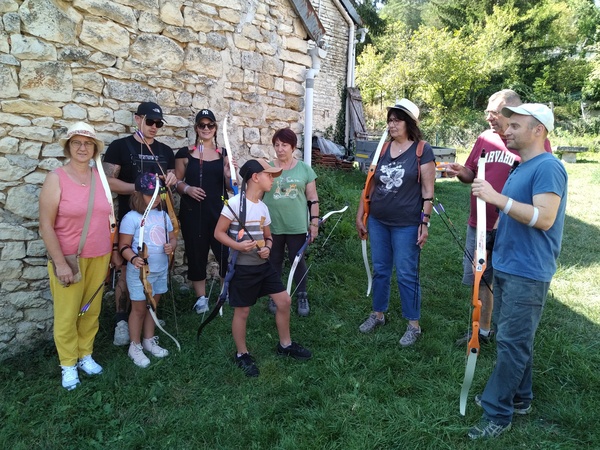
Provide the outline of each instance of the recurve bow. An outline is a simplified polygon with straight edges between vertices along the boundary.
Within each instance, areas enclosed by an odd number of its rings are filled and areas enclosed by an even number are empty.
[[[367,221],[370,209],[370,204],[372,192],[374,188],[374,176],[383,147],[388,136],[388,129],[386,128],[379,142],[373,157],[368,171],[364,189],[361,196],[361,201],[363,204],[363,216],[362,220],[365,227],[367,227]],[[368,259],[367,246],[367,237],[361,241],[363,259],[368,281],[367,294],[365,295],[369,296],[372,288],[372,277]]]
[[[230,185],[234,195],[238,195],[238,187],[237,174],[233,162],[233,150],[230,145],[230,142],[228,136],[228,117],[226,116],[223,122],[223,136],[226,150],[227,150],[228,161],[230,170]]]
[[[303,256],[309,244],[311,236],[310,231],[308,229],[305,241],[302,246],[298,251],[295,257],[291,267],[287,282],[287,294],[292,295],[291,289],[293,281],[293,277],[298,265],[300,260]],[[318,225],[319,227],[326,222],[329,217],[335,214],[343,214],[348,208],[348,204],[344,208],[335,211],[331,211],[326,214],[319,220]],[[307,275],[304,273],[303,278]]]
[[[160,192],[160,181],[156,173],[156,186],[152,197],[142,217],[140,225],[138,244],[138,256],[144,261],[144,265],[139,270],[140,279],[142,283],[144,292],[147,302],[147,308],[156,326],[164,333],[175,342],[178,350],[182,350],[178,340],[165,330],[160,324],[156,314],[157,305],[154,297],[152,285],[148,280],[148,276],[150,272],[148,261],[148,250],[147,245],[144,241],[145,222]]]
[[[467,347],[467,360],[464,378],[460,394],[459,408],[461,415],[465,416],[468,395],[473,379],[478,355],[480,351],[479,334],[479,325],[481,309],[482,304],[480,299],[479,292],[480,283],[486,268],[486,258],[487,254],[486,245],[486,202],[480,198],[477,198],[476,205],[477,216],[476,239],[476,246],[474,264],[474,279],[472,297],[472,304],[473,308],[472,317],[472,333]],[[482,151],[478,164],[477,178],[485,180],[485,150]]]
[[[99,175],[99,177],[106,195],[107,200],[110,206],[109,219],[110,235],[111,249],[115,239],[117,228],[112,195],[102,164],[100,152],[99,151],[94,160],[95,165]],[[90,298],[88,302],[80,309],[79,316],[83,316],[89,309],[92,303],[104,285],[104,280]],[[109,271],[110,269],[110,263],[109,265]]]

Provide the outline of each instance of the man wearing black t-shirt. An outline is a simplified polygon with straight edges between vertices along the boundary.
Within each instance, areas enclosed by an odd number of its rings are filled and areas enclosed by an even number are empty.
[[[160,106],[152,102],[143,102],[138,107],[134,117],[138,130],[131,135],[114,141],[110,144],[104,156],[103,165],[111,191],[118,194],[118,218],[119,222],[130,209],[129,202],[130,196],[135,190],[134,182],[138,175],[148,172],[161,174],[166,173],[165,181],[167,186],[173,185],[177,180],[174,173],[175,162],[173,150],[168,146],[154,139],[159,129],[164,125],[163,113]],[[113,251],[112,262],[116,270],[121,269],[121,276],[115,290],[116,312],[116,321],[114,345],[128,345],[130,341],[127,320],[128,301],[125,274],[126,267],[118,251]]]

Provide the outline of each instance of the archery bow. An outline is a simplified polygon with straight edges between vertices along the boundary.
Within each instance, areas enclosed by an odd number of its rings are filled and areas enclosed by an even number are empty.
[[[239,250],[233,250],[231,253],[226,275],[224,279],[222,288],[219,297],[215,306],[209,315],[200,325],[197,331],[197,341],[205,326],[213,320],[217,315],[226,301],[230,282],[234,275],[235,271],[235,266],[239,252]],[[244,223],[240,221],[229,205],[227,200],[225,200],[225,205],[227,205],[240,225],[240,228],[236,237],[236,242],[240,242],[242,239],[246,228]],[[246,198],[244,189],[242,189],[240,193],[240,216],[241,214],[242,205],[245,205]]]
[[[108,201],[110,206],[109,219],[110,235],[111,249],[114,242],[117,229],[112,194],[102,165],[100,152],[98,152],[94,160],[97,171]],[[89,309],[93,301],[101,290],[105,283],[103,280],[102,282],[91,297],[89,301],[80,309],[79,317],[83,316]],[[110,262],[109,264],[109,272],[110,270]]]
[[[288,278],[287,285],[287,292],[290,296],[292,295],[291,290],[293,280],[293,276],[301,259],[309,244],[311,236],[310,231],[308,229],[305,241],[302,246],[298,251],[292,264]],[[319,227],[326,222],[328,218],[334,214],[343,214],[348,208],[348,204],[345,207],[339,210],[329,212],[319,219],[318,225]],[[335,228],[335,225],[327,238],[325,243]],[[303,280],[308,272],[308,268],[302,278]],[[341,215],[338,221],[341,219]]]
[[[173,195],[171,189],[165,186],[164,199],[166,201],[168,214],[173,226],[173,230],[175,238],[178,239],[180,228],[177,216],[175,212]],[[139,137],[146,147],[150,153],[155,159],[155,161],[161,173],[164,178],[166,183],[167,174],[160,163],[144,136],[142,132],[138,129],[135,134]]]
[[[486,202],[482,199],[477,197],[476,206],[477,215],[476,240],[476,246],[474,267],[475,271],[472,298],[472,304],[473,308],[472,317],[472,332],[471,337],[468,343],[467,354],[467,360],[464,378],[460,394],[459,408],[461,415],[465,415],[468,394],[472,383],[478,355],[480,350],[479,335],[479,323],[482,303],[479,297],[479,288],[481,280],[486,268],[486,258],[487,254],[486,245]],[[478,167],[477,178],[485,180],[485,150],[483,150],[478,161]]]
[[[386,128],[379,142],[371,162],[366,179],[365,186],[361,196],[361,201],[363,205],[363,213],[362,222],[366,229],[367,226],[367,221],[370,209],[370,204],[372,191],[374,188],[374,176],[383,147],[388,136],[388,129]],[[367,295],[369,297],[372,286],[372,277],[368,259],[367,248],[367,243],[368,235],[366,235],[364,239],[361,240],[363,259],[368,280]]]
[[[223,122],[223,135],[225,146],[227,153],[230,171],[230,185],[234,195],[238,194],[238,184],[236,171],[233,162],[233,151],[230,145],[228,134],[228,130],[227,125],[228,119],[226,116]]]
[[[157,173],[156,176],[156,186],[152,197],[145,210],[141,220],[140,227],[138,245],[138,256],[143,259],[144,264],[139,270],[139,275],[143,288],[147,303],[147,308],[156,326],[164,333],[174,341],[179,351],[182,349],[177,339],[167,332],[160,324],[155,312],[157,307],[156,302],[154,298],[152,285],[148,280],[148,276],[150,272],[148,261],[148,250],[147,245],[144,241],[145,222],[150,212],[153,208],[155,202],[159,194],[160,188],[160,182]]]

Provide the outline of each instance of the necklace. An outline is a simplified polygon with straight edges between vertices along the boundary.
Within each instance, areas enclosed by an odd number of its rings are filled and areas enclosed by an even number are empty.
[[[81,177],[76,171],[71,168],[70,169],[68,173],[71,178],[78,184],[85,187],[89,181],[88,182],[89,176],[90,172],[91,174],[91,169],[87,171],[86,172],[84,176],[84,181],[81,181]]]

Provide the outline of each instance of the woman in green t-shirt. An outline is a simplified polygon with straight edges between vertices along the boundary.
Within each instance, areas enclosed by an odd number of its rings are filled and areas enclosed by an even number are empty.
[[[271,226],[273,241],[270,260],[281,277],[286,247],[290,264],[304,243],[309,233],[310,243],[318,236],[319,209],[316,185],[316,175],[313,169],[302,161],[295,159],[293,155],[297,145],[297,135],[289,128],[277,130],[272,139],[277,159],[270,164],[283,170],[282,175],[276,179],[270,191],[265,193],[263,201],[268,206],[272,221]],[[297,311],[300,316],[308,316],[310,310],[306,288],[306,274],[307,270],[305,260],[301,258],[294,275],[294,279],[297,285]],[[272,313],[276,313],[276,305],[270,298],[268,307]],[[307,203],[310,209],[307,215]]]

